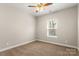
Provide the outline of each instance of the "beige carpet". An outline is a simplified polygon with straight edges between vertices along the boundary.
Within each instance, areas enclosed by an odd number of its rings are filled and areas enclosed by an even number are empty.
[[[0,55],[3,56],[73,56],[71,55],[76,56],[77,54],[77,50],[72,48],[69,48],[57,45],[52,44],[39,41],[34,41],[36,42],[32,42],[28,44],[18,47],[12,49],[2,52],[0,52]]]

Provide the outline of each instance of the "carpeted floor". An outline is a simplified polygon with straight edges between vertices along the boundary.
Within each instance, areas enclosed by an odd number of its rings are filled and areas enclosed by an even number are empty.
[[[36,42],[32,42],[28,44],[14,48],[3,52],[0,52],[0,56],[76,56],[77,54],[77,50],[75,49],[62,46],[52,44],[39,41],[34,41]]]

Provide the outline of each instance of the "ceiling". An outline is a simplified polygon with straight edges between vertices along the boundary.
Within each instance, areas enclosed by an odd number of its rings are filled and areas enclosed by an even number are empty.
[[[35,13],[37,12],[32,12],[36,9],[35,8],[31,8],[27,6],[30,5],[36,5],[36,3],[25,3],[27,4],[23,3],[25,4],[21,3],[22,4],[18,3],[20,4],[15,4],[13,5],[21,9],[24,9],[34,16],[39,16],[51,13],[52,11],[52,13],[66,8],[72,7],[78,5],[75,3],[53,3],[53,4],[46,7],[46,10],[45,10],[41,12]]]

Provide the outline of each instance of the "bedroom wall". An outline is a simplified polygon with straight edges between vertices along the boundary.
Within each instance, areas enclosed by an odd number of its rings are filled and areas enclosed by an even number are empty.
[[[69,8],[58,11],[51,14],[46,15],[38,17],[37,21],[36,19],[37,23],[37,27],[36,25],[37,31],[37,35],[36,33],[37,37],[37,41],[38,40],[49,42],[56,44],[64,45],[67,46],[76,48],[77,46],[77,6],[76,6]],[[51,19],[55,19],[57,23],[57,38],[51,37],[47,37],[47,21]]]
[[[31,41],[33,41],[35,37],[35,21],[34,17],[26,12],[26,11],[18,9],[19,8],[13,7],[9,4],[0,4],[0,50],[2,50],[8,48],[12,46],[15,46],[19,44]]]
[[[78,45],[78,51],[79,49],[79,3],[78,6],[78,43],[77,41]]]

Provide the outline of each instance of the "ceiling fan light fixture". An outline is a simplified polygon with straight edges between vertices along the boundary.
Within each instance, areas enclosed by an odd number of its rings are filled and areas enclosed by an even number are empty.
[[[44,7],[43,6],[39,7],[41,8],[37,7],[36,10],[41,11],[45,10],[44,9]]]
[[[27,6],[29,7],[33,7],[37,9],[35,9],[37,14],[37,12],[41,12],[45,10],[45,7],[51,5],[53,3],[39,3],[35,6]]]

